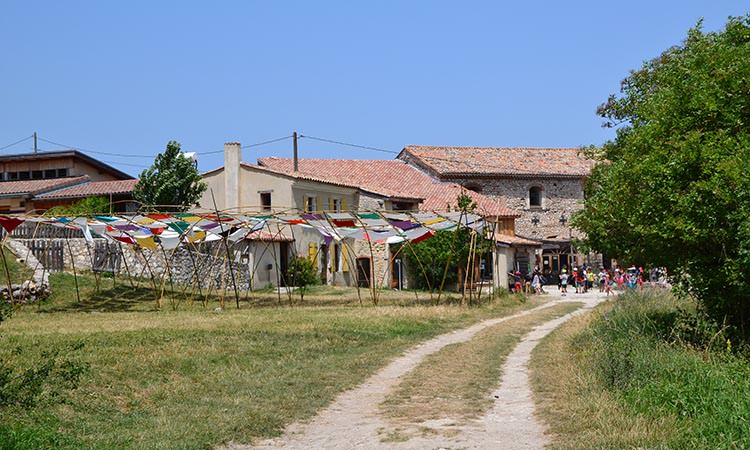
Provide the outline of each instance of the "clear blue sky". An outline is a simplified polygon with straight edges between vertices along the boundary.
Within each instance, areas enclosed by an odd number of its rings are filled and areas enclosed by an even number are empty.
[[[291,134],[295,129],[305,134],[398,151],[406,144],[497,146],[575,146],[601,143],[612,136],[594,112],[632,68],[685,38],[686,31],[702,16],[706,30],[720,29],[730,15],[744,15],[750,8],[741,1],[527,1],[523,2],[457,1],[233,1],[140,1],[106,2],[7,0],[0,7],[0,147],[38,131],[40,138],[118,156],[94,155],[134,175],[152,161],[123,155],[156,155],[171,138],[181,142],[184,150],[203,152],[221,150],[224,141],[237,140],[246,145]],[[301,157],[352,158],[388,158],[392,155],[301,139]],[[253,163],[258,156],[291,156],[290,140],[244,150],[243,159]],[[201,170],[222,165],[222,154],[200,155]],[[30,140],[1,152],[16,153],[31,149]],[[60,149],[56,145],[40,142],[41,149]]]

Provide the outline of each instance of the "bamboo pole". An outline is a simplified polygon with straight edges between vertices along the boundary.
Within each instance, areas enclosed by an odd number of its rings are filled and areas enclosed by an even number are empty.
[[[234,289],[237,310],[240,308],[239,299],[239,294],[234,274],[232,263],[232,257],[231,259],[227,241],[227,237],[222,236],[222,239],[226,251],[226,255],[228,260],[229,270],[233,285]],[[220,215],[215,199],[214,194],[212,188],[210,191],[213,204],[216,211],[217,219],[221,230],[221,234],[223,235],[224,231],[224,227],[220,217]]]

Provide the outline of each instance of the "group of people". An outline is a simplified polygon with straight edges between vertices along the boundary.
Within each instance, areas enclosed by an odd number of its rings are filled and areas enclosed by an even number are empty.
[[[608,296],[613,293],[613,289],[641,289],[646,279],[654,285],[661,285],[666,283],[666,268],[652,268],[648,273],[641,267],[632,266],[626,270],[617,267],[613,270],[608,270],[601,266],[598,271],[584,264],[579,268],[575,266],[569,274],[567,268],[563,268],[559,276],[558,289],[564,297],[568,292],[568,287],[574,288],[576,293],[585,293],[597,286],[600,293],[604,293]],[[512,292],[529,294],[533,293],[542,294],[547,280],[541,271],[537,267],[533,272],[524,276],[520,271],[509,272]]]
[[[511,281],[511,291],[514,293],[524,293],[528,294],[532,293],[540,294],[545,293],[543,287],[547,282],[547,280],[538,268],[531,273],[524,276],[520,271],[508,272],[509,278]]]
[[[567,269],[563,268],[559,278],[558,288],[562,293],[563,296],[567,295],[567,289],[569,285],[575,288],[575,293],[586,293],[590,289],[597,285],[600,293],[606,293],[608,297],[612,293],[613,281],[612,276],[610,272],[601,267],[597,273],[592,269],[588,267],[584,264],[581,268],[574,267],[571,274],[567,274]]]

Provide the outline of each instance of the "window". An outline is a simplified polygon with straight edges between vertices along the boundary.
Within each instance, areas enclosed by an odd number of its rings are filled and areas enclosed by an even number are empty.
[[[482,193],[482,188],[479,184],[471,182],[465,184],[464,187],[469,190],[472,191],[479,193]]]
[[[542,207],[542,190],[539,186],[535,186],[530,188],[529,193],[529,206],[533,208],[534,207],[538,208]]]
[[[305,199],[304,207],[304,211],[307,213],[312,213],[318,210],[317,205],[317,197],[310,196],[306,196]]]
[[[391,204],[391,209],[395,211],[407,211],[416,210],[416,208],[413,203],[408,202],[404,202],[392,201]]]
[[[18,178],[22,180],[26,180],[30,179],[30,172],[28,171],[22,171],[18,172]]]
[[[38,180],[43,178],[43,171],[41,170],[35,170],[33,171],[32,172],[32,179]]]
[[[261,192],[260,195],[261,210],[264,211],[271,211],[271,207],[272,203],[271,198],[271,192]]]
[[[334,198],[332,201],[333,206],[332,210],[335,212],[341,212],[342,208],[341,207],[341,199],[337,198]]]
[[[61,178],[63,177],[67,177],[68,175],[68,169],[66,168],[62,168],[64,169],[57,169],[57,177]]]
[[[18,180],[18,172],[8,172],[6,178],[8,180]]]

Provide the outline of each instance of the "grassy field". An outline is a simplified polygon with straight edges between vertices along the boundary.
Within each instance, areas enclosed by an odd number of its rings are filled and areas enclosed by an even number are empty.
[[[389,420],[392,430],[385,435],[386,440],[404,441],[416,434],[443,432],[450,434],[453,426],[463,424],[469,419],[478,417],[487,411],[493,403],[489,393],[499,385],[503,362],[523,336],[540,324],[572,312],[580,307],[582,303],[566,303],[552,306],[494,326],[480,332],[469,341],[447,346],[439,352],[429,356],[399,383],[381,406],[381,410]],[[438,430],[425,425],[426,421],[437,419],[444,423]]]
[[[423,306],[429,295],[384,293],[382,306],[359,305],[356,290],[320,288],[306,295],[304,306],[257,306],[277,303],[276,295],[269,293],[266,301],[244,302],[242,309],[214,310],[218,303],[214,296],[207,306],[176,291],[179,303],[174,311],[166,298],[163,310],[155,310],[154,293],[144,284],[133,289],[124,279],[101,278],[98,293],[92,276],[79,276],[80,303],[77,298],[72,274],[52,274],[53,295],[46,304],[18,309],[10,320],[1,324],[0,358],[18,369],[35,364],[46,350],[82,345],[82,349],[68,353],[71,360],[88,367],[77,390],[62,390],[33,408],[9,407],[0,409],[0,448],[205,449],[226,441],[250,442],[255,438],[277,435],[288,423],[309,417],[341,391],[355,385],[409,346],[435,335],[490,317],[508,314],[540,304],[537,299],[522,303],[513,296],[473,308],[449,305]]]
[[[677,299],[665,292],[630,293],[584,317],[574,319],[556,330],[535,349],[531,363],[532,382],[539,407],[555,436],[552,447],[556,449],[620,449],[624,448],[705,449],[738,449],[750,446],[750,396],[750,362],[746,357],[731,350],[731,343],[725,342],[719,328],[702,320],[692,304]]]

